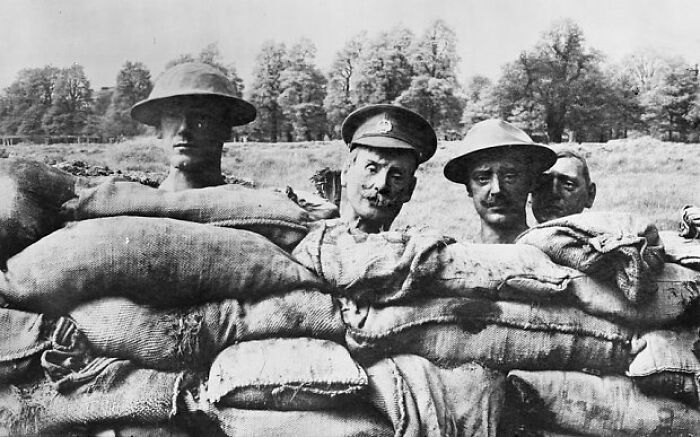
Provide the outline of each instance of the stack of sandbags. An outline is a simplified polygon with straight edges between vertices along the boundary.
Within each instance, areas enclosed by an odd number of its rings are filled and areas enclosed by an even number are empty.
[[[469,245],[419,232],[389,232],[373,235],[355,235],[336,222],[313,230],[295,249],[292,256],[324,278],[341,304],[348,348],[367,367],[399,355],[422,356],[441,369],[474,363],[499,371],[526,370],[535,372],[569,371],[616,375],[648,391],[663,384],[669,378],[636,378],[632,371],[646,340],[636,338],[639,332],[682,325],[691,317],[699,296],[697,273],[680,266],[663,262],[664,253],[655,227],[629,217],[602,215],[602,226],[592,217],[573,217],[558,226],[543,226],[521,236],[521,245]],[[685,371],[684,378],[672,377],[676,388],[669,391],[677,394],[694,385],[687,381],[695,374]],[[503,425],[506,433],[513,430],[511,422]]]
[[[434,398],[440,399],[439,393],[469,391],[461,397],[431,404],[445,420],[436,422],[432,435],[473,435],[496,435],[505,397],[496,394],[504,391],[504,371],[512,369],[592,369],[623,374],[630,362],[634,330],[585,312],[572,304],[577,300],[568,290],[572,277],[582,273],[554,264],[539,248],[523,245],[466,245],[438,236],[412,230],[371,235],[354,235],[340,223],[327,222],[314,230],[294,249],[293,256],[324,279],[340,303],[349,350],[369,369],[385,369],[403,357],[428,363],[435,377],[426,381],[405,377],[409,372],[401,369],[394,371],[395,378],[410,390],[433,393]],[[375,396],[396,399],[383,384],[373,384],[373,372],[368,372]],[[472,381],[489,388],[488,393],[470,389]],[[386,410],[396,427],[403,426],[392,409]],[[450,377],[463,371],[465,366],[472,369],[471,376]],[[491,405],[488,409],[475,409],[472,405]],[[419,421],[410,425],[419,429],[424,425]],[[471,424],[465,428],[445,424]],[[417,415],[432,417],[429,411]],[[476,377],[473,368],[481,369]],[[489,412],[479,417],[476,412]]]
[[[667,243],[652,226],[643,220],[618,214],[594,213],[567,217],[542,224],[523,233],[517,243],[535,245],[560,263],[579,271],[571,274],[569,288],[573,303],[587,312],[638,332],[630,350],[630,362],[624,372],[582,368],[591,374],[554,368],[541,371],[523,368],[509,372],[510,410],[520,412],[520,418],[513,419],[523,423],[528,432],[551,432],[578,435],[687,435],[700,429],[700,413],[698,409],[698,382],[700,364],[694,350],[698,341],[697,301],[699,297],[700,274],[678,264],[658,261],[668,259],[663,250]]]
[[[343,344],[344,328],[338,311],[320,280],[286,253],[306,231],[307,214],[291,201],[273,194],[235,193],[236,189],[223,187],[218,191],[196,190],[181,194],[140,191],[140,187],[108,181],[64,206],[64,216],[76,221],[42,237],[7,260],[7,268],[0,273],[0,295],[12,309],[0,340],[0,369],[9,376],[0,382],[5,403],[0,408],[0,424],[12,433],[94,433],[106,428],[118,434],[137,429],[165,432],[179,418],[187,424],[204,416],[207,434],[242,433],[237,420],[248,417],[252,430],[274,430],[274,424],[265,419],[285,405],[284,420],[276,424],[289,435],[304,428],[286,428],[301,417],[310,425],[322,415],[333,432],[317,428],[318,434],[347,435],[354,429],[369,435],[393,434],[391,424],[379,414],[364,394],[367,384],[363,370],[353,362]],[[220,352],[233,344],[245,351],[222,356],[228,367],[264,365],[266,354],[258,354],[254,363],[245,346],[268,340],[289,341],[292,346],[282,351],[270,346],[271,356],[283,363],[294,363],[300,350],[311,362],[322,358],[307,344],[331,346],[335,353],[325,357],[323,383],[336,378],[329,393],[356,398],[352,411],[326,404],[323,395],[316,411],[291,408],[297,390],[278,402],[264,403],[253,397],[222,396],[223,400],[237,399],[233,406],[207,400],[208,375]],[[288,387],[296,375],[294,370],[280,373],[280,384]],[[22,370],[40,364],[46,377]],[[344,378],[351,363],[357,370],[357,380]],[[248,388],[260,386],[260,380],[253,380]],[[127,206],[113,200],[133,200]]]
[[[448,366],[474,361],[502,370],[525,368],[594,369],[623,372],[629,363],[629,353],[633,330],[587,313],[572,305],[569,284],[573,271],[557,265],[535,247],[523,245],[469,245],[421,232],[386,232],[374,235],[353,235],[341,226],[327,223],[325,227],[315,229],[298,245],[293,254],[296,259],[322,276],[343,303],[343,318],[348,327],[346,335],[349,347],[359,357],[371,362],[386,354],[413,353]]]

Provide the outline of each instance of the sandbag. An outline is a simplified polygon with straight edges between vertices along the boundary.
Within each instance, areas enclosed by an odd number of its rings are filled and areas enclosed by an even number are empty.
[[[368,394],[370,400],[393,424],[395,435],[409,437],[434,436],[495,436],[503,407],[505,392],[505,376],[499,372],[487,369],[475,363],[469,363],[451,368],[441,368],[423,358],[413,355],[400,355],[378,361],[367,369],[370,386]]]
[[[659,232],[664,248],[667,262],[676,263],[694,270],[700,270],[700,238],[686,238],[679,236],[675,231],[661,231]]]
[[[25,312],[8,308],[0,308],[0,385],[25,377],[33,362],[38,362],[40,353],[50,347],[49,335],[50,323],[43,315]]]
[[[401,305],[361,308],[341,313],[348,327],[346,333],[347,344],[354,356],[366,363],[397,354],[416,354],[444,366],[452,366],[474,361],[494,369],[595,369],[607,372],[623,373],[629,364],[633,330],[587,314],[575,308],[505,301],[497,302],[464,298],[434,298],[413,301]]]
[[[104,355],[129,359],[146,367],[167,370],[189,368],[208,368],[218,353],[234,342],[279,337],[298,337],[303,336],[342,341],[344,328],[340,315],[330,296],[315,290],[295,290],[288,293],[272,295],[255,302],[249,302],[232,299],[189,307],[170,309],[160,309],[138,304],[126,298],[104,298],[84,303],[71,311],[70,315],[95,351]]]
[[[0,267],[4,267],[5,261],[11,256],[58,228],[62,222],[60,212],[62,204],[75,196],[76,177],[36,161],[24,158],[1,158],[0,163],[0,230]]]
[[[695,343],[700,339],[697,328],[692,329],[660,330],[647,332],[640,338],[645,342],[645,346],[633,359],[626,374],[633,378],[642,392],[648,395],[672,398],[696,406],[700,403],[698,388],[700,380],[700,362],[693,351]]]
[[[207,395],[210,402],[216,403],[218,407],[230,407],[246,409],[279,410],[321,410],[336,409],[360,400],[357,396],[368,384],[366,372],[351,357],[346,348],[332,341],[309,338],[275,339],[240,342],[231,346],[221,352],[212,363],[207,384]]]
[[[138,369],[126,361],[115,361],[108,366],[94,379],[65,394],[56,393],[51,382],[44,379],[20,385],[7,385],[0,388],[0,428],[10,429],[10,435],[53,435],[64,434],[76,428],[85,432],[91,428],[104,428],[104,424],[122,423],[127,422],[133,425],[145,425],[167,422],[177,411],[176,403],[180,394],[196,386],[194,380],[181,373],[170,373],[147,369]]]
[[[649,329],[670,324],[680,319],[696,307],[700,298],[700,273],[694,271],[672,263],[665,263],[663,269],[653,280],[656,291],[650,295],[646,301],[635,305],[630,302],[618,288],[608,281],[597,279],[586,274],[572,272],[568,290],[576,299],[572,304],[593,315],[631,326]]]
[[[267,190],[249,188],[239,184],[231,184],[170,192],[156,189],[134,182],[118,182],[111,178],[95,188],[81,191],[78,198],[65,204],[63,210],[69,220],[81,220],[93,218],[119,216],[164,217],[234,228],[246,229],[263,235],[283,248],[291,248],[306,235],[308,223],[313,219],[307,212],[283,193]]]
[[[418,296],[432,295],[450,297],[463,296],[467,297],[508,298],[529,300],[547,298],[565,291],[568,284],[568,271],[554,264],[537,248],[529,246],[469,244],[459,244],[448,238],[416,230],[396,231],[357,235],[349,233],[347,227],[339,222],[325,222],[313,229],[295,249],[293,255],[298,261],[321,276],[329,283],[335,294],[356,300],[380,304],[388,304]]]
[[[508,381],[516,390],[530,419],[541,428],[587,436],[657,436],[661,435],[682,436],[694,436],[700,428],[700,412],[680,402],[657,397],[652,397],[642,394],[630,378],[621,376],[607,376],[601,377],[579,372],[541,371],[537,372],[514,370],[509,373]]]
[[[627,299],[634,303],[641,302],[655,291],[653,279],[663,266],[664,258],[663,246],[660,240],[656,226],[630,214],[587,212],[545,222],[527,230],[517,238],[516,244],[529,244],[538,247],[556,263],[575,269],[600,279],[613,281],[623,293]]]
[[[245,230],[229,229],[165,218],[115,217],[75,222],[43,238],[8,260],[8,272],[0,275],[0,292],[10,303],[19,308],[53,314],[64,314],[81,302],[105,296],[120,296],[156,306],[178,306],[228,298],[257,299],[270,294],[300,288],[320,286],[320,281],[310,272],[291,258],[288,254],[260,235]]]
[[[376,410],[365,404],[357,403],[340,410],[314,411],[284,411],[237,409],[228,407],[220,409],[214,408],[211,413],[218,421],[221,428],[228,437],[268,436],[283,437],[357,437],[362,436],[385,437],[391,437],[395,436],[391,426]]]

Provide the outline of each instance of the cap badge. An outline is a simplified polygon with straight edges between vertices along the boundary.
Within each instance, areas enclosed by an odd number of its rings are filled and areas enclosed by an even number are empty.
[[[388,119],[384,118],[378,122],[376,126],[376,133],[383,134],[389,132],[393,129],[393,125],[392,124]]]

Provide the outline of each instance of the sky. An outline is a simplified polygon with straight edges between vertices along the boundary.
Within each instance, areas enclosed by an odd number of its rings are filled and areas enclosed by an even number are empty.
[[[666,55],[681,55],[690,63],[700,63],[700,1],[694,0],[0,0],[0,90],[11,85],[21,69],[46,66],[67,67],[75,62],[82,65],[94,89],[115,84],[117,73],[126,61],[143,62],[155,79],[169,60],[186,53],[197,54],[210,43],[217,43],[225,64],[233,63],[246,85],[250,86],[256,56],[264,42],[270,40],[291,45],[304,36],[317,46],[317,66],[327,73],[337,51],[351,38],[364,30],[370,37],[399,25],[407,27],[418,36],[437,19],[442,19],[456,32],[459,58],[459,77],[464,83],[468,77],[478,74],[497,79],[503,65],[516,59],[520,51],[531,49],[554,20],[570,18],[582,28],[588,45],[604,53],[609,61],[615,62],[638,50],[651,49]]]

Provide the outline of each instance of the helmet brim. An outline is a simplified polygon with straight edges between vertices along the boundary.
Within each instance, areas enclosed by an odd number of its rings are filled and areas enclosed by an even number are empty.
[[[509,149],[520,150],[531,156],[533,164],[537,166],[535,170],[538,174],[543,172],[555,164],[557,157],[556,152],[544,145],[534,143],[528,144],[517,144],[509,143],[507,144],[498,144],[471,151],[455,158],[449,161],[445,166],[443,172],[445,177],[449,180],[456,183],[466,184],[468,180],[468,172],[470,167],[478,157],[487,152]]]
[[[230,126],[237,126],[244,125],[251,122],[256,119],[257,112],[254,106],[243,99],[221,94],[192,90],[194,91],[184,91],[175,95],[151,99],[145,99],[133,105],[131,109],[131,118],[145,124],[157,127],[160,125],[161,116],[165,108],[170,107],[179,103],[185,103],[190,100],[200,100],[204,99],[221,106],[227,107],[228,111],[225,120],[232,124]]]

